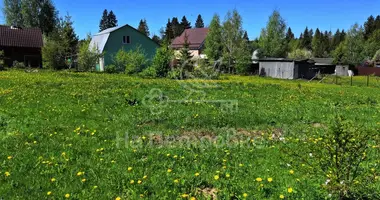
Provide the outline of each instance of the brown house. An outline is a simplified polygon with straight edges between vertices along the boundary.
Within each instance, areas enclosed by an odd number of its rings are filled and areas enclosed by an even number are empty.
[[[42,62],[41,49],[43,45],[42,31],[38,28],[22,28],[11,26],[4,26],[0,25],[0,50],[4,52],[4,64],[9,67],[13,66],[14,61],[22,62],[28,67],[42,67]]]
[[[187,38],[187,42],[189,43],[189,47],[191,54],[194,58],[204,58],[205,56],[203,53],[204,47],[204,43],[209,29],[207,28],[195,28],[191,29],[187,29],[179,36],[174,39],[171,45],[171,46],[175,51],[176,55],[179,53],[181,48],[183,48],[185,41],[186,36]]]

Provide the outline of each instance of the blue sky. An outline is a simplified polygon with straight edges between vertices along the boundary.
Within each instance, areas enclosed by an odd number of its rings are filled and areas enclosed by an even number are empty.
[[[135,1],[127,0],[78,0],[74,1],[62,0],[53,0],[61,15],[65,15],[67,12],[72,16],[76,33],[83,39],[87,33],[96,34],[98,31],[99,22],[104,9],[113,10],[116,15],[120,25],[129,24],[136,28],[141,18],[146,18],[151,33],[159,34],[160,28],[165,27],[168,18],[177,16],[180,20],[184,14],[191,22],[194,26],[197,15],[201,13],[206,25],[208,25],[214,13],[219,14],[223,20],[227,11],[235,8],[239,11],[243,18],[243,26],[248,32],[251,39],[258,37],[262,28],[265,27],[268,17],[274,9],[278,9],[297,37],[307,26],[314,29],[329,30],[335,32],[337,28],[343,29],[347,29],[356,22],[362,25],[370,14],[375,15],[380,14],[380,0],[342,0],[338,1],[332,0],[289,0],[285,1],[281,0],[211,0],[197,1],[163,0],[158,1],[152,0]],[[0,15],[0,23],[4,23],[4,17],[2,13]],[[0,7],[3,7],[1,0]]]

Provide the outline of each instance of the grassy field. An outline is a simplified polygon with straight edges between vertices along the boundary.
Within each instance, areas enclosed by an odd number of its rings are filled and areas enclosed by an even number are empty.
[[[322,135],[338,114],[360,126],[370,130],[380,130],[380,87],[357,87],[323,84],[314,82],[278,80],[255,77],[228,76],[218,80],[198,81],[194,80],[182,81],[163,79],[143,79],[121,75],[85,73],[51,72],[27,73],[15,71],[2,71],[0,78],[0,199],[208,199],[322,199],[329,198],[329,192],[323,188],[327,175],[311,173],[314,166],[301,165],[292,160],[283,149],[287,146],[287,138],[313,137],[316,132]],[[364,168],[377,179],[370,186],[362,183],[368,193],[376,194],[380,189],[380,175],[379,159],[369,156]],[[292,151],[298,152],[297,145],[292,145]],[[378,150],[378,144],[373,144],[373,149]]]

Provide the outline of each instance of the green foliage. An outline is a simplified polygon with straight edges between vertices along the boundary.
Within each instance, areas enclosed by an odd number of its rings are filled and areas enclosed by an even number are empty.
[[[210,65],[207,61],[203,59],[199,59],[197,62],[197,64],[194,68],[194,70],[191,74],[192,79],[193,78],[206,79],[219,79],[220,74],[219,71],[216,70],[214,66]]]
[[[345,64],[356,65],[361,64],[365,59],[365,49],[364,32],[363,28],[357,24],[356,24],[351,27],[351,28],[347,33],[345,45],[346,47],[346,52],[345,54],[347,59],[347,63]]]
[[[112,64],[110,65],[105,66],[105,72],[108,73],[112,74],[113,73],[117,73],[118,71],[115,65]]]
[[[304,49],[304,48],[308,50],[312,50],[312,43],[313,35],[313,31],[311,28],[309,31],[308,27],[306,27],[303,33],[302,35],[301,33],[300,42],[300,48]]]
[[[366,42],[365,47],[365,57],[368,59],[372,59],[376,53],[380,48],[380,29],[378,29],[371,34]]]
[[[303,49],[296,49],[292,51],[288,54],[288,58],[297,60],[301,60],[308,59],[312,58],[312,54],[309,50]]]
[[[145,53],[141,47],[138,47],[134,50],[126,51],[122,49],[119,50],[116,54],[113,59],[113,64],[116,68],[117,73],[118,72],[124,72],[128,74],[133,74],[138,73],[142,71],[148,66],[149,62],[150,61],[146,59],[146,55]]]
[[[346,64],[347,62],[346,51],[347,53],[346,46],[346,42],[344,41],[342,42],[341,42],[333,52],[334,63],[337,64]]]
[[[108,15],[107,22],[107,26],[105,27],[109,28],[116,27],[118,26],[118,21],[115,14],[114,14],[112,10],[111,10]]]
[[[18,69],[25,69],[26,67],[24,63],[22,62],[15,61],[14,60],[13,65],[12,67]]]
[[[163,45],[162,47],[158,48],[152,62],[152,66],[156,71],[158,77],[166,77],[170,69],[170,64],[173,58],[174,58],[174,54],[172,50],[167,46],[169,45]]]
[[[156,68],[155,68],[151,66],[145,69],[141,72],[140,71],[139,76],[146,78],[154,78],[158,76]]]
[[[270,17],[265,29],[262,29],[261,34],[259,39],[260,49],[260,57],[284,57],[286,54],[286,25],[285,20],[281,17],[279,11],[275,10]]]
[[[370,128],[358,127],[354,121],[344,119],[338,115],[328,128],[324,127],[328,130],[315,130],[310,138],[298,137],[296,139],[288,141],[289,145],[293,147],[297,146],[297,152],[290,148],[287,150],[291,157],[291,162],[298,166],[303,165],[309,167],[308,171],[311,176],[317,177],[321,177],[325,176],[327,180],[322,187],[335,197],[341,199],[374,199],[379,198],[374,189],[367,186],[372,185],[376,182],[373,172],[369,171],[367,166],[374,166],[370,164],[378,158],[378,152],[373,147],[377,143],[379,138],[375,130]]]
[[[108,11],[106,8],[103,12],[102,17],[99,24],[99,32],[100,32],[104,30],[109,28],[116,27],[118,24],[118,20],[117,20],[115,15],[112,10],[108,13]]]
[[[99,60],[103,55],[99,53],[98,49],[96,47],[90,48],[90,40],[87,40],[83,42],[79,48],[78,59],[78,70],[81,71],[90,71],[94,70],[95,67]]]
[[[66,53],[65,48],[62,44],[62,40],[57,39],[57,37],[45,37],[44,40],[44,45],[42,49],[42,53],[43,67],[46,68],[57,70],[65,68],[66,65],[65,60]]]
[[[376,62],[380,61],[380,49],[377,51],[376,52],[373,58],[372,57],[372,61]]]
[[[4,63],[5,65],[4,60],[4,51],[0,50],[0,70],[3,70],[4,68]]]
[[[207,56],[208,60],[215,61],[222,57],[222,52],[223,48],[222,43],[222,28],[220,24],[220,20],[218,15],[216,14],[215,14],[210,24],[208,33],[205,40],[205,49],[204,51]]]
[[[178,80],[183,79],[183,72],[182,68],[172,68],[168,73],[167,77],[171,79],[175,79]]]
[[[179,68],[182,70],[182,76],[183,78],[187,78],[186,75],[187,73],[192,72],[194,67],[194,63],[192,59],[193,57],[190,52],[188,40],[188,36],[185,34],[184,38],[184,42],[183,46],[180,51],[177,66]]]
[[[169,18],[168,21],[166,25],[165,32],[164,30],[164,35],[163,39],[168,43],[170,43],[173,38],[175,37],[174,34],[172,22],[171,22]]]
[[[204,28],[204,23],[201,15],[199,14],[196,21],[195,26],[195,28]]]
[[[181,27],[180,31],[181,29],[180,33],[181,31],[180,35],[184,30],[192,28],[191,23],[187,20],[186,16],[183,16],[181,20],[180,27]]]
[[[323,57],[326,50],[327,47],[328,49],[328,46],[325,46],[324,41],[324,37],[323,33],[320,32],[318,28],[317,28],[313,38],[312,41],[312,48],[314,57],[318,58]]]
[[[160,37],[156,35],[153,35],[152,38],[152,40],[156,42],[157,44],[161,44],[161,42],[162,42]]]
[[[145,35],[149,37],[150,34],[149,29],[147,24],[146,19],[142,19],[141,21],[140,19],[139,25],[137,30],[144,34]]]
[[[65,51],[65,52],[67,56],[76,55],[78,47],[78,41],[79,41],[78,37],[75,33],[73,26],[73,21],[71,20],[71,16],[67,14],[62,22],[61,39],[63,47],[64,45]]]

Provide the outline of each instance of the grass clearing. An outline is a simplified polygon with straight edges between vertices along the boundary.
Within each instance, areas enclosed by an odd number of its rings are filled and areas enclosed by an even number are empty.
[[[324,174],[317,176],[311,174],[310,169],[293,162],[281,149],[288,144],[282,139],[309,138],[316,132],[323,134],[337,113],[367,129],[380,131],[380,91],[378,87],[341,86],[311,82],[280,80],[256,77],[228,76],[218,80],[195,80],[179,81],[164,79],[143,79],[117,74],[50,72],[26,73],[19,71],[0,71],[0,192],[0,199],[63,199],[68,194],[69,199],[137,199],[141,198],[154,199],[214,199],[279,199],[281,195],[289,199],[319,199],[327,197],[329,193],[323,188],[326,178]],[[378,178],[380,161],[372,151],[364,168]],[[380,180],[376,179],[365,191],[374,193],[380,190]],[[378,152],[378,144],[374,144],[373,150]],[[297,152],[297,145],[291,147]]]

